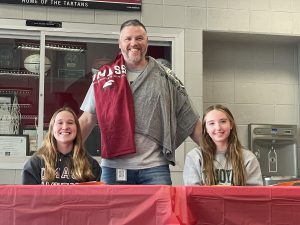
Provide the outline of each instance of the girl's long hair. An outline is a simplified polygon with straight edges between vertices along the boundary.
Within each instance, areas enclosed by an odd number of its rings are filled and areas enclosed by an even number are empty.
[[[87,154],[83,144],[80,127],[77,115],[75,113],[71,108],[67,107],[62,107],[54,113],[50,121],[49,128],[42,145],[40,149],[35,153],[42,158],[45,164],[45,168],[44,177],[43,181],[47,181],[51,182],[55,179],[56,171],[56,163],[58,159],[58,155],[57,142],[53,134],[53,128],[57,114],[63,111],[69,112],[73,115],[74,119],[77,129],[77,134],[73,142],[73,150],[71,153],[72,155],[70,165],[70,174],[72,177],[80,182],[85,182],[94,177],[90,164],[86,156]]]
[[[244,163],[243,155],[242,150],[242,146],[238,138],[236,125],[232,114],[228,108],[222,105],[218,104],[213,106],[208,107],[206,111],[203,115],[202,122],[202,128],[201,145],[203,157],[203,172],[205,176],[205,181],[206,185],[216,185],[217,183],[215,171],[214,166],[214,157],[216,153],[216,145],[209,135],[206,130],[206,117],[207,113],[213,110],[217,110],[222,112],[226,115],[230,122],[232,127],[228,139],[228,146],[226,155],[227,159],[231,162],[233,171],[233,179],[232,181],[234,186],[244,186],[246,182],[246,175],[243,163]]]

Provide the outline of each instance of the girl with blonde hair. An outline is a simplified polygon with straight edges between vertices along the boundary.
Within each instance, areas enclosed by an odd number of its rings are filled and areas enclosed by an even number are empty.
[[[229,109],[222,105],[218,105],[210,106],[203,115],[202,124],[202,133],[200,143],[200,147],[193,149],[187,154],[184,167],[183,175],[184,185],[232,185],[236,186],[255,185],[263,185],[262,176],[259,163],[255,155],[250,151],[243,148],[238,138],[236,125],[232,114]]]
[[[41,147],[25,164],[22,176],[22,184],[72,184],[93,181],[100,181],[101,169],[98,162],[89,155],[87,153],[83,145],[79,122],[75,113],[71,108],[63,107],[56,111],[50,120],[49,129]]]

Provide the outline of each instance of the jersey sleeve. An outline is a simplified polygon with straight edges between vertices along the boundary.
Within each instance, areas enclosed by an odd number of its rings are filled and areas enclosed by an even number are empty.
[[[200,117],[193,105],[189,97],[185,95],[185,100],[183,104],[181,104],[179,108],[177,110],[177,122],[176,141],[176,145],[177,147],[189,136],[193,133],[196,124]]]

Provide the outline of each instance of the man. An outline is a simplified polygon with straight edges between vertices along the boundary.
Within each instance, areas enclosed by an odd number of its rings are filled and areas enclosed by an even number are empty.
[[[148,38],[146,28],[139,20],[128,20],[120,26],[119,46],[121,53],[112,65],[102,68],[94,78],[93,82],[81,107],[84,112],[80,118],[80,124],[84,139],[88,136],[98,120],[99,126],[101,131],[102,181],[108,184],[172,184],[169,168],[169,164],[175,165],[175,150],[189,135],[197,144],[200,139],[201,127],[198,113],[194,110],[188,97],[185,88],[170,69],[157,62],[153,57],[146,57],[148,45]],[[123,79],[127,82],[122,83]]]

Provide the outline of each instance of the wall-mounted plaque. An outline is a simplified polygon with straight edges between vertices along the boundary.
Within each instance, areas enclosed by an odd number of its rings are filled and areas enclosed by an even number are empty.
[[[1,145],[0,152],[0,157],[7,156],[5,157],[14,156],[12,157],[26,156],[27,151],[28,152],[29,143],[28,139],[29,141],[28,135],[0,135],[0,147]]]
[[[61,51],[57,53],[58,73],[58,77],[61,78],[83,78],[85,75],[85,58],[86,54],[84,52],[80,52],[64,51],[66,52]]]

